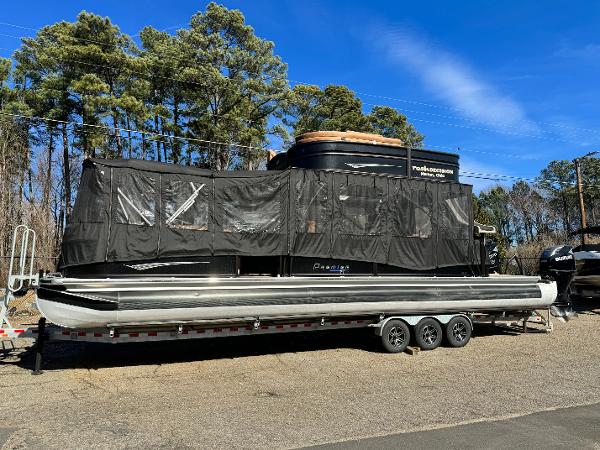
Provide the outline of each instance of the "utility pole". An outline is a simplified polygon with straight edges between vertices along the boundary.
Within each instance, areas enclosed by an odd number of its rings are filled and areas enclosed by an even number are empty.
[[[599,153],[598,151],[594,151],[582,156],[574,159],[577,181],[577,185],[579,202],[581,222],[581,244],[584,245],[587,243],[587,235],[583,230],[587,228],[587,224],[583,192],[582,180],[580,163],[582,159],[595,155]]]
[[[587,224],[584,201],[581,172],[580,163],[581,158],[574,159],[575,165],[577,181],[577,185],[579,202],[581,221],[581,230],[587,228]],[[584,245],[587,243],[587,237],[585,232],[581,232],[581,244]]]

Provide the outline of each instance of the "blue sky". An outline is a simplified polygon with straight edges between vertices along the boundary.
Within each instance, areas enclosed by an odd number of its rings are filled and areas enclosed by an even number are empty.
[[[367,111],[373,104],[384,104],[400,109],[426,137],[426,147],[454,152],[460,146],[461,169],[466,172],[507,175],[532,178],[552,159],[570,159],[600,148],[600,88],[598,84],[600,64],[600,2],[552,1],[468,1],[458,2],[330,1],[256,0],[250,1],[222,0],[224,6],[240,9],[259,36],[276,42],[276,51],[288,65],[288,77],[295,82],[319,84],[345,84],[359,93]],[[134,35],[146,24],[172,31],[186,24],[192,14],[205,8],[206,1],[72,1],[52,2],[31,0],[4,4],[0,21],[33,29],[62,20],[73,20],[81,9],[108,16],[125,32]],[[1,35],[25,36],[36,32],[0,24],[0,56],[9,56],[19,44],[19,40]],[[465,177],[463,181],[474,184],[478,190],[494,183]]]

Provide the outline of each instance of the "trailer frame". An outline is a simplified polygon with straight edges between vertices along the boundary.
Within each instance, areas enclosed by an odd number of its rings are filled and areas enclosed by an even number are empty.
[[[454,317],[465,317],[471,325],[471,330],[477,324],[489,323],[495,326],[502,325],[527,333],[529,329],[528,324],[541,324],[543,328],[535,328],[536,332],[551,332],[553,327],[549,308],[545,314],[535,311],[517,311],[490,314],[470,313],[419,315],[392,315],[376,314],[361,316],[286,318],[262,320],[258,317],[237,319],[224,321],[207,321],[188,323],[167,323],[151,325],[143,325],[111,326],[104,328],[70,329],[51,324],[47,326],[45,317],[40,318],[37,326],[14,328],[8,327],[0,328],[0,339],[35,339],[35,364],[32,374],[42,374],[43,356],[45,343],[54,341],[67,342],[84,342],[108,344],[135,343],[246,336],[315,331],[372,328],[376,336],[381,337],[385,325],[392,320],[400,320],[413,327],[425,319],[434,319],[442,325],[448,324]]]

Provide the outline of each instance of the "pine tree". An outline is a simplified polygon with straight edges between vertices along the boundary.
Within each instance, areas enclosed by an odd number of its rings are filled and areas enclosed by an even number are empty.
[[[289,95],[285,64],[273,53],[274,44],[256,36],[253,29],[246,24],[242,12],[210,3],[204,13],[198,13],[192,17],[189,29],[180,30],[178,34],[188,65],[181,70],[186,82],[186,113],[189,136],[198,139],[260,147],[265,145],[267,134],[280,132],[279,128],[269,128],[268,119],[280,113],[280,107]],[[200,153],[198,160],[217,170],[238,166],[252,167],[259,158],[264,158],[264,152],[208,143],[202,146],[195,146]]]

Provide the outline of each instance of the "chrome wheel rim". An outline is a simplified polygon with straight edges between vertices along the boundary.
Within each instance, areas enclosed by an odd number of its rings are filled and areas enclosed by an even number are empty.
[[[462,342],[466,339],[467,335],[467,329],[464,323],[462,323],[458,322],[453,325],[452,329],[452,333],[453,337],[456,342]]]
[[[438,331],[435,326],[429,325],[427,325],[423,327],[421,334],[422,339],[424,343],[428,345],[432,345],[436,343],[438,341],[439,333],[438,335]]]
[[[388,334],[388,342],[394,347],[401,347],[406,340],[406,336],[405,332],[402,328],[398,327],[392,327]]]

